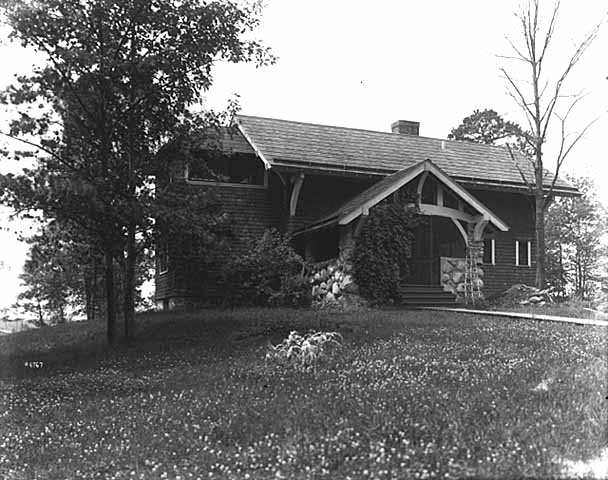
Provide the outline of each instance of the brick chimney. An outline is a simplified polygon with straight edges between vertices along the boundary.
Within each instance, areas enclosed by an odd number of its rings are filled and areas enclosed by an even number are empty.
[[[419,135],[420,122],[411,121],[405,120],[399,120],[391,124],[391,129],[393,133],[413,135]]]

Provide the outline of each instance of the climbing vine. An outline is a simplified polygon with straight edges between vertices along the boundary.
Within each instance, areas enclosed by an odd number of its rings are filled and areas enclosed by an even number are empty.
[[[408,208],[402,203],[390,203],[386,202],[375,207],[371,210],[368,218],[357,238],[353,255],[355,277],[362,295],[373,303],[382,304],[389,304],[395,302],[398,298],[398,289],[401,279],[407,276],[409,269],[408,261],[411,256],[414,236],[413,230],[421,223],[421,219],[416,208],[412,207]]]

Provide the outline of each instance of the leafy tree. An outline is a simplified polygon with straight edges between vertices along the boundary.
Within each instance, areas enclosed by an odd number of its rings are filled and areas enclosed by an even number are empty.
[[[60,324],[67,320],[67,311],[83,311],[89,320],[93,320],[96,312],[100,311],[100,292],[103,286],[100,281],[101,273],[102,257],[90,249],[90,241],[83,232],[69,231],[68,226],[53,220],[45,224],[38,233],[25,240],[31,245],[24,266],[24,272],[20,277],[26,289],[19,297],[19,306],[36,314],[39,324],[44,324],[46,319]]]
[[[520,28],[519,41],[508,40],[512,50],[512,54],[503,58],[515,61],[517,66],[523,66],[527,80],[518,80],[513,71],[501,70],[507,81],[509,93],[524,114],[530,131],[525,140],[531,153],[528,157],[532,171],[528,176],[522,167],[521,173],[535,199],[536,273],[536,286],[541,289],[545,283],[545,212],[553,196],[553,189],[562,165],[574,147],[586,132],[593,122],[589,124],[574,136],[568,134],[566,125],[569,116],[582,97],[578,95],[568,94],[564,91],[566,81],[598,34],[599,25],[580,42],[569,56],[564,56],[562,72],[553,78],[548,75],[549,54],[554,52],[563,56],[563,51],[552,48],[557,26],[557,21],[560,5],[559,0],[554,2],[546,23],[544,21],[540,6],[541,0],[530,0],[516,15]],[[546,176],[544,153],[543,147],[552,134],[550,128],[557,120],[559,127],[559,147],[555,162],[555,172],[551,179]]]
[[[66,247],[58,237],[54,237],[52,227],[27,240],[31,245],[24,266],[23,273],[20,277],[26,287],[25,291],[19,295],[19,300],[25,301],[24,308],[36,311],[41,325],[45,323],[45,318],[56,323],[62,323],[67,320],[66,311],[70,303],[69,298],[73,296],[78,287],[75,269],[71,268],[73,264]]]
[[[31,75],[19,77],[16,84],[6,91],[3,100],[19,107],[19,114],[5,134],[33,147],[38,166],[17,176],[0,176],[1,200],[21,212],[38,208],[48,217],[87,232],[93,249],[103,254],[109,343],[130,333],[134,315],[136,270],[138,258],[152,243],[154,222],[163,195],[154,187],[153,176],[156,172],[155,154],[167,142],[180,142],[193,130],[223,121],[227,117],[210,113],[195,116],[190,107],[200,102],[205,89],[212,85],[211,67],[215,61],[254,61],[260,65],[274,61],[268,50],[256,41],[244,38],[259,24],[260,4],[247,5],[236,0],[214,1],[190,0],[39,0],[6,3],[1,7],[12,30],[11,35],[26,46],[32,46],[46,57],[47,63]],[[124,284],[122,304],[125,325],[121,328],[117,321],[115,265],[121,266]]]
[[[593,181],[587,178],[571,179],[582,193],[582,197],[557,198],[547,210],[547,247],[548,282],[565,294],[570,291],[577,297],[584,300],[590,299],[598,286],[600,259],[608,253],[606,247],[602,242],[602,238],[608,226],[608,217],[605,210],[595,197]]]
[[[159,191],[156,212],[156,240],[158,244],[165,244],[170,252],[171,268],[180,274],[189,285],[203,285],[208,278],[208,271],[219,269],[219,263],[224,262],[231,246],[230,240],[233,239],[231,218],[222,209],[222,205],[211,191],[189,190],[187,185],[175,181]]]
[[[513,122],[506,121],[495,111],[491,109],[485,109],[482,111],[476,109],[472,114],[464,118],[459,126],[452,129],[448,137],[448,139],[466,141],[477,143],[495,145],[502,141],[517,144],[523,139],[524,133],[519,125]]]

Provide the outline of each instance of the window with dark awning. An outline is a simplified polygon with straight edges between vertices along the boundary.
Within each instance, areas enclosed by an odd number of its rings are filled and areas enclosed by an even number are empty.
[[[189,162],[188,171],[188,180],[222,183],[248,185],[264,185],[264,167],[261,161],[253,154],[237,153],[229,155],[211,151],[201,151]]]

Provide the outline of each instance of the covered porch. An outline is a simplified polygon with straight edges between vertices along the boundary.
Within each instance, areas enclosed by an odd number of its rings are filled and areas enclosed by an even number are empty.
[[[483,279],[482,261],[484,233],[489,232],[507,231],[509,227],[482,203],[428,159],[385,178],[347,202],[335,212],[296,232],[294,238],[308,261],[315,262],[338,258],[343,262],[349,262],[358,234],[365,224],[371,209],[381,202],[392,201],[402,203],[404,198],[415,199],[404,204],[405,208],[416,208],[425,219],[415,231],[409,275],[402,279],[405,285],[440,286],[468,300],[482,297]]]

